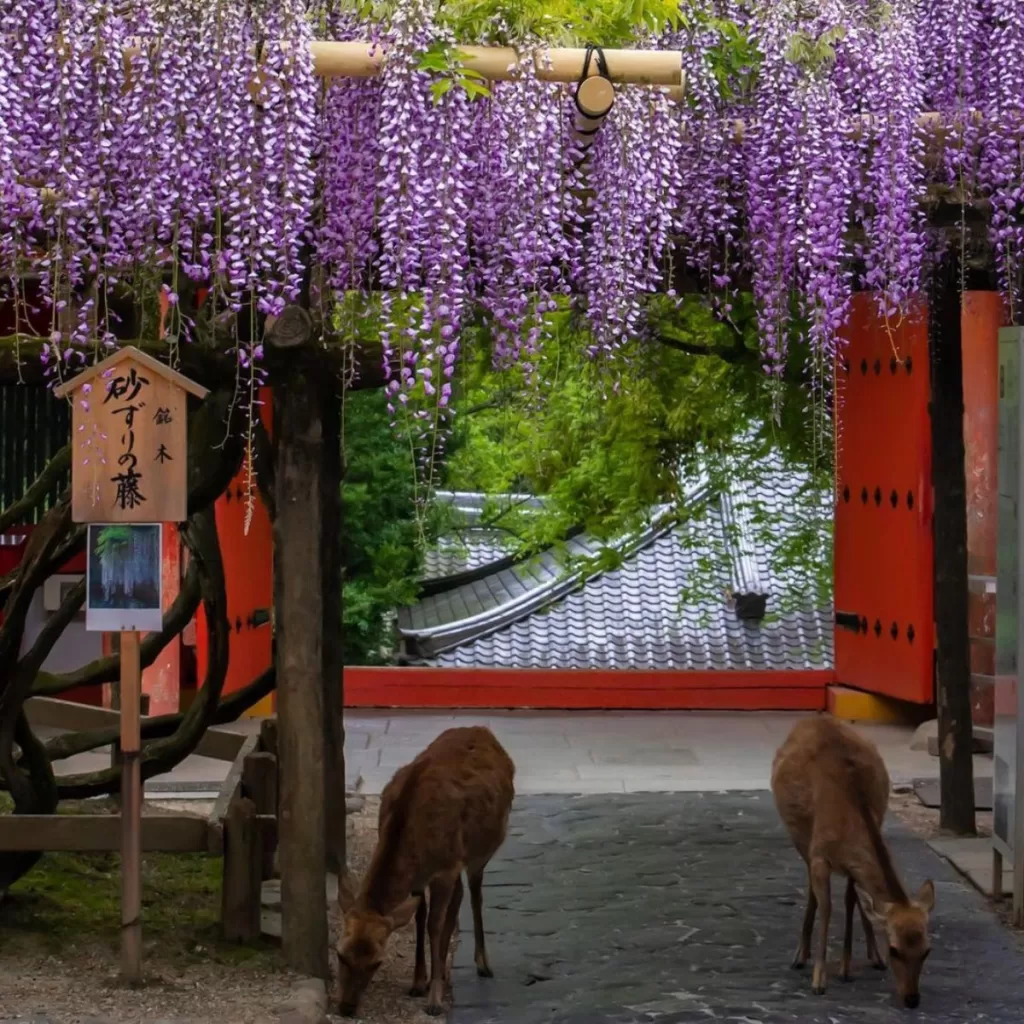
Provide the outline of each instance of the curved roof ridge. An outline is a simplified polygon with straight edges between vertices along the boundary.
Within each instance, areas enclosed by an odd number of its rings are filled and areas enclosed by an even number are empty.
[[[416,658],[433,657],[451,648],[480,638],[533,614],[578,588],[583,581],[584,571],[579,569],[527,588],[522,594],[477,613],[434,626],[422,627],[400,626],[400,634],[411,649],[409,653]],[[629,534],[603,546],[631,555],[642,549],[673,528],[676,517],[676,505],[663,505],[657,509],[650,525],[638,533]],[[685,506],[708,500],[712,493],[706,480],[701,480],[685,492],[679,504]],[[586,576],[587,581],[603,575],[604,570]],[[529,563],[528,557],[520,565]]]

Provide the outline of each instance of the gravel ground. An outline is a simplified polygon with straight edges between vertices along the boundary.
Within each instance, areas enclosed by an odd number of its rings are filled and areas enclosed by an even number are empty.
[[[247,950],[217,944],[213,926],[219,907],[215,890],[188,902],[166,887],[168,877],[159,867],[171,868],[182,859],[144,857],[143,922],[145,985],[133,991],[119,983],[116,897],[109,913],[97,918],[94,906],[87,913],[84,893],[97,887],[116,894],[117,858],[100,855],[76,858],[62,874],[54,854],[14,887],[9,903],[0,908],[0,1019],[31,1019],[34,1024],[102,1024],[150,1024],[157,1021],[187,1021],[191,1024],[263,1024],[277,1021],[276,1009],[287,996],[294,977],[279,967],[279,959],[273,947]],[[178,922],[158,934],[146,933],[146,914]],[[48,921],[60,925],[60,939],[46,930]],[[174,904],[179,908],[173,918],[168,917]]]

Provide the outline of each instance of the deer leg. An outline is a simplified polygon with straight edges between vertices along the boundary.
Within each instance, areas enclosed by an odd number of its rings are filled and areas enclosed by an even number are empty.
[[[478,976],[485,978],[492,978],[493,974],[488,961],[482,917],[482,892],[483,868],[468,877],[472,908],[474,929],[475,951],[474,958]]]
[[[821,911],[820,930],[818,948],[814,966],[812,982],[812,992],[819,995],[824,994],[827,987],[827,967],[828,935],[831,912],[831,893],[830,889],[831,867],[825,859],[812,859],[810,871],[813,891]]]
[[[449,903],[441,941],[441,957],[444,968],[445,981],[450,985],[451,977],[451,967],[449,959],[449,952],[451,939],[458,925],[458,917],[463,897],[463,884],[460,876],[457,881],[451,897]]]
[[[814,923],[817,907],[817,901],[811,881],[809,871],[808,892],[808,900],[801,931],[801,935],[797,952],[791,966],[796,970],[802,970],[810,956],[810,949]]]
[[[421,997],[427,994],[428,983],[425,950],[425,935],[427,919],[427,905],[426,892],[420,894],[420,900],[417,908],[415,921],[416,925],[416,939],[415,964],[413,984],[409,994],[414,997]]]
[[[841,979],[847,982],[851,980],[852,949],[853,945],[854,912],[858,904],[857,896],[852,878],[848,878],[845,896],[845,917],[843,949],[841,967]]]
[[[444,1011],[444,963],[441,956],[442,934],[447,917],[448,905],[454,893],[456,878],[441,876],[434,879],[430,884],[427,928],[430,942],[431,960],[431,973],[426,1011],[430,1016],[441,1016]]]
[[[864,932],[867,958],[875,969],[885,971],[887,966],[880,953],[873,924],[864,909],[858,895],[856,897],[857,907],[859,911]]]

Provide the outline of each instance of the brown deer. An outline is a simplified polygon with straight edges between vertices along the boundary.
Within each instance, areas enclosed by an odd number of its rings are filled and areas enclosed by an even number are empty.
[[[443,733],[409,764],[397,772],[382,793],[377,845],[357,896],[345,885],[338,891],[345,918],[344,932],[337,948],[341,989],[340,1010],[346,1017],[355,1015],[361,997],[382,961],[389,935],[416,915],[416,961],[411,995],[422,996],[428,992],[423,931],[429,933],[431,962],[427,1013],[441,1015],[448,976],[448,952],[463,896],[462,871],[467,874],[473,912],[476,972],[483,977],[492,977],[486,951],[482,915],[482,884],[484,869],[505,839],[514,790],[514,764],[489,729],[480,727],[454,728]],[[429,888],[429,913],[424,896]]]
[[[826,992],[828,932],[831,910],[830,880],[833,873],[847,876],[845,900],[846,914],[842,966],[842,980],[850,980],[854,908],[860,912],[869,958],[878,969],[886,968],[877,948],[872,917],[887,934],[889,961],[900,997],[907,1008],[916,1008],[920,1003],[919,984],[922,967],[930,952],[928,920],[935,898],[934,884],[927,880],[912,899],[906,895],[880,830],[889,801],[890,779],[876,747],[850,727],[826,715],[800,721],[777,752],[773,764],[771,786],[779,814],[808,869],[809,893],[798,950],[792,966],[800,970],[809,958],[816,910],[821,909],[821,924],[811,986],[816,995]]]

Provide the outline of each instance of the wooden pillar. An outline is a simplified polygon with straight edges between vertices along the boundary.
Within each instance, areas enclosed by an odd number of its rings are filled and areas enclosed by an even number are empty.
[[[141,889],[141,815],[142,793],[140,756],[141,744],[140,700],[141,694],[140,633],[126,630],[120,634],[121,671],[120,680],[121,713],[120,724],[120,741],[122,770],[121,783],[121,916],[122,978],[130,984],[139,984],[142,976]]]
[[[321,510],[322,518],[321,573],[323,627],[322,676],[324,707],[324,732],[326,815],[326,843],[328,867],[340,875],[346,864],[345,775],[343,704],[342,602],[341,598],[342,576],[340,532],[341,528],[342,428],[342,411],[337,382],[329,368],[325,368],[321,378],[324,390],[323,403],[323,461]]]
[[[929,337],[931,384],[932,471],[934,492],[934,614],[936,629],[936,681],[941,796],[940,827],[962,835],[975,834],[968,608],[967,533],[960,265],[956,250],[950,247],[933,269],[929,299]]]
[[[287,965],[302,974],[327,979],[327,950],[325,777],[323,671],[323,612],[321,570],[323,533],[322,490],[324,447],[322,389],[316,357],[310,342],[309,316],[299,309],[296,315],[282,318],[267,331],[267,341],[278,349],[289,349],[275,372],[275,478],[274,567],[279,769],[279,861],[282,897],[282,949]]]

